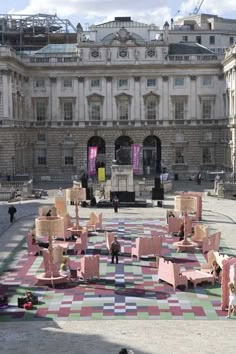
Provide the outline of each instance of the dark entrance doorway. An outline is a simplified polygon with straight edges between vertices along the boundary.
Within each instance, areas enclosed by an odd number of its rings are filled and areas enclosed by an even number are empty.
[[[87,156],[89,156],[89,147],[94,146],[95,146],[98,148],[97,153],[96,166],[96,170],[100,167],[105,167],[106,159],[106,151],[105,142],[103,138],[98,136],[93,136],[88,140],[87,147]],[[87,167],[88,165],[88,158],[87,160]]]
[[[159,138],[153,135],[150,135],[145,138],[143,142],[143,171],[144,175],[153,175],[157,174],[161,172],[161,142]]]

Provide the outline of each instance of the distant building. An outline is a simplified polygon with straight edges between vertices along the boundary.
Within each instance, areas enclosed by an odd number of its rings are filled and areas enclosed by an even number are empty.
[[[97,167],[106,166],[106,174],[110,174],[111,161],[116,159],[116,151],[122,146],[130,156],[132,144],[140,144],[142,148],[140,159],[140,175],[159,173],[164,165],[171,174],[183,179],[199,171],[231,170],[232,166],[230,147],[229,106],[226,85],[222,63],[223,56],[213,52],[195,40],[178,43],[175,36],[179,35],[179,30],[172,30],[166,21],[163,28],[134,21],[129,17],[117,17],[114,21],[92,26],[85,32],[79,24],[77,28],[77,43],[49,44],[31,54],[22,51],[18,56],[9,46],[4,45],[0,47],[0,168],[3,174],[11,174],[13,156],[15,173],[32,173],[36,179],[57,178],[69,178],[87,168],[88,150],[89,146],[98,146]],[[202,29],[204,36],[208,30]]]

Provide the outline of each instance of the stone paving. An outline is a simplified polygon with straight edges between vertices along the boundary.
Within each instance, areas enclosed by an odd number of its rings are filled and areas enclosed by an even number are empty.
[[[188,345],[186,340],[184,347],[177,348],[167,343],[170,333],[178,333],[180,328],[190,330],[196,345],[193,352],[212,353],[222,352],[222,341],[218,340],[219,352],[215,343],[208,348],[199,350],[197,336],[201,337],[205,334],[214,330],[216,334],[219,326],[231,331],[233,320],[217,321],[224,318],[225,313],[220,310],[220,289],[217,284],[213,286],[208,284],[185,290],[179,289],[175,292],[168,284],[162,283],[158,284],[154,259],[144,259],[132,262],[129,255],[135,237],[148,234],[153,227],[165,231],[165,209],[158,208],[138,209],[120,209],[117,216],[110,210],[105,210],[105,227],[116,230],[121,241],[123,255],[118,266],[109,265],[103,234],[90,235],[88,253],[101,253],[101,279],[98,283],[73,285],[67,288],[46,289],[32,287],[34,276],[42,266],[42,257],[28,257],[24,240],[25,234],[32,225],[34,216],[37,212],[39,205],[51,203],[51,196],[46,200],[23,202],[16,205],[18,211],[16,224],[9,225],[6,202],[0,205],[1,232],[0,241],[1,249],[0,254],[1,286],[10,296],[10,307],[7,313],[0,313],[0,325],[4,323],[1,338],[5,338],[4,343],[4,353],[13,352],[15,343],[18,353],[28,353],[27,348],[21,349],[23,337],[10,335],[10,329],[14,327],[17,335],[19,328],[13,320],[24,324],[24,328],[38,328],[43,341],[42,329],[50,320],[50,328],[54,332],[59,325],[64,338],[68,337],[73,344],[70,353],[117,353],[120,347],[127,345],[138,353],[187,352]],[[203,207],[203,223],[209,223],[212,228],[222,231],[222,246],[224,253],[235,254],[235,201],[207,197],[205,192]],[[173,240],[166,235],[163,247],[164,256],[172,257],[181,264],[183,268],[196,267],[205,260],[200,252],[192,254],[176,254],[172,246]],[[29,287],[40,296],[40,305],[30,313],[14,307],[17,298]],[[81,350],[76,350],[76,342],[75,327],[80,333]],[[63,346],[54,351],[52,339],[47,335],[47,342],[52,352],[62,352]],[[173,206],[173,194],[166,197],[164,207]],[[194,189],[180,183],[175,186],[176,191]],[[80,209],[80,217],[85,220],[91,210],[87,209]],[[230,343],[223,343],[231,354]],[[209,324],[202,333],[203,321]],[[157,345],[157,337],[162,340],[163,346]],[[158,328],[159,335],[155,336],[153,327]],[[33,334],[34,344],[40,338]],[[35,319],[40,319],[41,325],[35,323]],[[70,213],[74,214],[74,208],[70,206]],[[32,352],[37,353],[42,351],[35,348]],[[148,343],[146,337],[152,334]],[[176,342],[183,343],[179,337]],[[97,339],[102,335],[105,340]],[[55,195],[56,191],[52,191],[50,195]],[[222,324],[217,326],[214,320]],[[198,320],[196,325],[193,319]],[[164,337],[160,337],[161,332]]]

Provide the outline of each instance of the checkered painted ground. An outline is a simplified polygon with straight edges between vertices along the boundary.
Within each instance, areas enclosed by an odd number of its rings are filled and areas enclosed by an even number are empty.
[[[203,319],[214,320],[223,318],[227,314],[220,309],[221,293],[219,284],[213,286],[207,283],[195,288],[181,289],[174,291],[172,286],[163,282],[157,283],[157,272],[154,258],[143,258],[139,261],[131,261],[130,253],[136,237],[141,236],[150,236],[150,230],[157,230],[165,234],[163,246],[163,256],[179,263],[182,270],[194,267],[198,269],[200,264],[205,262],[204,257],[200,251],[191,254],[181,253],[176,253],[172,244],[177,239],[166,234],[165,219],[156,220],[150,219],[143,220],[139,218],[135,220],[105,220],[104,225],[106,230],[111,230],[117,234],[122,247],[118,266],[110,263],[110,258],[106,249],[104,233],[91,234],[89,239],[88,254],[100,253],[100,279],[89,283],[73,282],[65,287],[64,285],[56,288],[34,286],[36,274],[41,273],[43,269],[42,256],[27,256],[26,243],[20,242],[17,247],[9,241],[8,250],[12,248],[11,254],[5,261],[1,270],[0,283],[0,293],[8,295],[10,302],[9,308],[0,311],[0,321],[43,319],[67,320],[110,319]],[[17,297],[23,296],[26,290],[30,290],[39,296],[39,304],[31,311],[26,311],[16,307]],[[69,252],[72,265],[79,261],[79,257]]]

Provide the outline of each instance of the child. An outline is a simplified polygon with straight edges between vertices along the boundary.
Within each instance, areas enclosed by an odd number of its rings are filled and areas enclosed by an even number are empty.
[[[70,281],[71,274],[70,269],[68,265],[68,258],[66,257],[64,257],[62,262],[60,266],[60,275],[65,276],[67,276]]]
[[[228,316],[227,314],[226,318],[230,318],[230,316],[232,312],[235,313],[236,309],[236,289],[234,285],[235,284],[231,282],[228,284],[229,290],[229,299]]]

